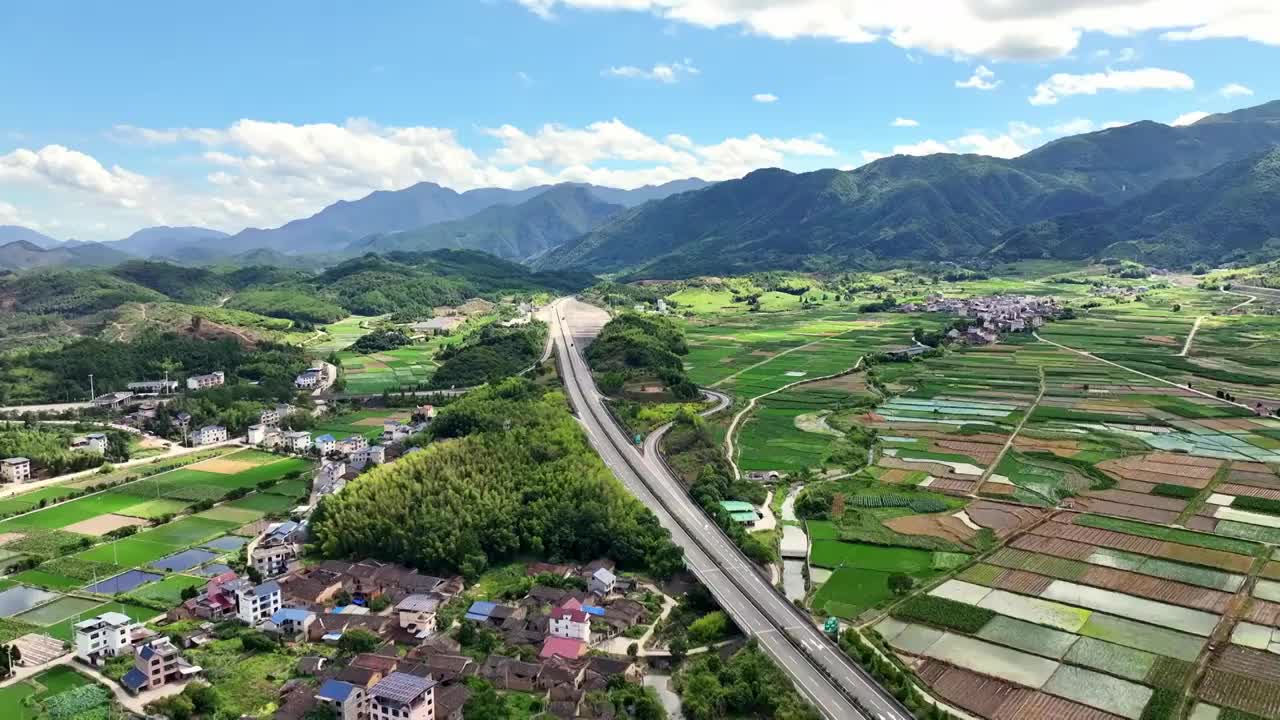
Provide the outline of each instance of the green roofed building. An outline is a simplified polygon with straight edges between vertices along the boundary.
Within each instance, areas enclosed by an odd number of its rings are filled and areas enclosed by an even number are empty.
[[[760,516],[755,506],[750,503],[742,501],[721,501],[720,505],[730,516],[732,520],[749,527],[753,526],[760,518]]]

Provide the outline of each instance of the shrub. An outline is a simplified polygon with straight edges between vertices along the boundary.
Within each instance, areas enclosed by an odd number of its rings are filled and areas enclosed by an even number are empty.
[[[1234,508],[1259,512],[1267,514],[1280,515],[1280,500],[1276,500],[1249,496],[1237,496],[1230,506]]]
[[[1199,491],[1194,488],[1173,484],[1165,483],[1161,483],[1154,486],[1150,492],[1150,494],[1168,497],[1184,499],[1190,499],[1195,497]]]
[[[986,609],[947,599],[929,595],[916,595],[893,609],[892,616],[901,620],[919,622],[972,634],[979,630],[997,614]]]
[[[1173,720],[1178,717],[1178,712],[1182,697],[1182,691],[1166,689],[1156,689],[1143,710],[1139,720]]]

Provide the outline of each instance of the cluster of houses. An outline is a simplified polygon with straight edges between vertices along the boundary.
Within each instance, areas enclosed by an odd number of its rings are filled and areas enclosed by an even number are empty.
[[[170,638],[160,635],[122,613],[108,612],[74,624],[74,659],[93,667],[100,667],[110,658],[132,654],[134,663],[121,679],[121,685],[132,694],[155,689],[169,683],[185,681],[199,674],[203,669],[186,661]]]
[[[1053,297],[1004,295],[970,298],[945,298],[939,295],[932,295],[924,303],[909,303],[896,306],[894,312],[914,312],[946,313],[975,321],[964,331],[953,329],[946,334],[949,341],[978,345],[989,344],[998,341],[1000,333],[1028,332],[1040,327],[1047,321],[1059,316],[1063,309]]]

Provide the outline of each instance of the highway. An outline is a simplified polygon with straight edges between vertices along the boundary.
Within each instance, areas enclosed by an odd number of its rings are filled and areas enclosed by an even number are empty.
[[[580,351],[609,319],[602,310],[570,298],[555,302],[550,323],[568,396],[596,450],[623,484],[655,513],[685,553],[686,563],[747,635],[757,638],[762,648],[791,676],[797,688],[824,717],[832,719],[910,720],[912,716],[858,667],[800,611],[784,598],[700,509],[658,456],[656,445],[662,431],[652,433],[643,454],[610,418]]]

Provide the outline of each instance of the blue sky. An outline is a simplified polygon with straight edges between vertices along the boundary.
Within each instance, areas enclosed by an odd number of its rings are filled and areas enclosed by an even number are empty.
[[[58,237],[112,239],[153,224],[199,224],[232,231],[248,226],[274,226],[339,200],[428,180],[459,189],[577,180],[628,187],[693,175],[725,180],[768,165],[798,170],[857,166],[883,154],[952,151],[1013,156],[1062,135],[1146,118],[1163,122],[1265,102],[1280,96],[1280,10],[1254,0],[1075,0],[1055,3],[1027,0],[445,0],[364,4],[317,2],[219,2],[216,6],[151,2],[113,4],[47,1],[9,4],[3,11],[0,80],[0,223],[24,224]]]

